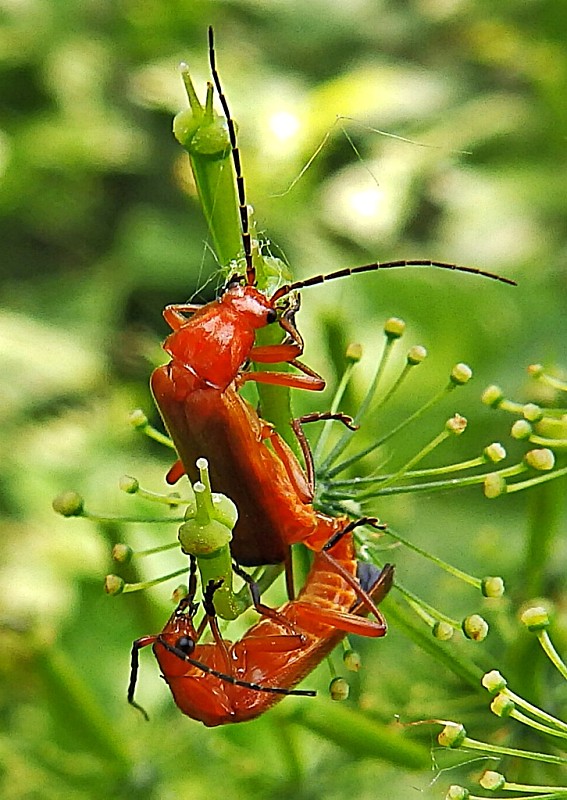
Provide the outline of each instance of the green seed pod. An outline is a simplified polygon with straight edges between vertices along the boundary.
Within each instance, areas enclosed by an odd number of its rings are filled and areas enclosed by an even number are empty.
[[[52,502],[52,507],[55,512],[60,514],[65,517],[80,516],[82,515],[84,508],[84,499],[77,492],[71,491],[67,491],[57,496]]]

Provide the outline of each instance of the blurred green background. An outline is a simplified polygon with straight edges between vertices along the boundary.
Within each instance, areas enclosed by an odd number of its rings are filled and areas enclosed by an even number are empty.
[[[305,361],[334,383],[344,344],[360,340],[366,350],[354,391],[360,391],[373,371],[384,318],[395,314],[408,321],[408,344],[422,343],[431,353],[418,378],[397,398],[391,424],[401,420],[442,385],[455,361],[471,363],[476,379],[394,447],[397,460],[415,452],[456,409],[471,419],[470,431],[444,455],[446,461],[471,455],[506,432],[508,420],[479,404],[480,391],[495,382],[517,399],[528,399],[525,367],[534,361],[566,366],[567,6],[548,0],[513,2],[334,0],[219,2],[139,0],[5,0],[0,3],[0,219],[1,257],[0,366],[2,371],[0,649],[0,785],[3,798],[171,797],[368,798],[441,797],[447,784],[467,779],[468,771],[443,773],[433,785],[438,757],[429,728],[410,732],[431,754],[432,771],[412,772],[375,753],[361,753],[347,731],[317,734],[300,708],[311,701],[290,698],[263,719],[231,728],[208,730],[177,713],[150,653],[143,653],[139,697],[152,716],[148,725],[125,701],[131,639],[159,631],[171,610],[170,587],[112,599],[101,593],[112,541],[125,537],[137,547],[175,538],[175,529],[103,526],[57,517],[49,505],[54,495],[69,487],[82,492],[91,510],[131,514],[136,502],[119,494],[116,481],[124,473],[136,474],[149,488],[161,489],[169,454],[130,430],[127,413],[139,405],[157,422],[148,388],[149,370],[160,361],[164,303],[214,297],[216,266],[183,152],[171,135],[171,116],[186,104],[177,64],[187,60],[202,96],[208,77],[206,27],[215,25],[220,73],[238,129],[249,202],[254,205],[257,230],[289,261],[297,277],[384,259],[425,257],[474,265],[518,279],[519,288],[429,269],[369,275],[305,291],[299,325],[307,340]],[[539,523],[566,532],[560,482],[550,491],[487,502],[478,489],[432,497],[393,498],[377,509],[403,535],[476,574],[503,574],[515,602],[526,598],[525,533]],[[393,627],[386,641],[359,644],[366,666],[354,680],[351,705],[382,721],[468,716],[471,733],[482,739],[492,726],[485,701]],[[481,608],[481,601],[401,549],[392,554],[404,583],[453,616]],[[540,564],[536,589],[564,600],[565,545],[557,538],[553,560]],[[508,641],[497,637],[486,666],[499,666],[519,642],[511,608]],[[321,398],[297,397],[297,412],[329,408],[331,393]],[[148,577],[180,565],[176,554],[147,566]],[[329,673],[323,666],[309,683],[325,691]],[[326,136],[325,146],[299,181],[293,182]],[[414,140],[414,144],[383,136],[376,129]]]

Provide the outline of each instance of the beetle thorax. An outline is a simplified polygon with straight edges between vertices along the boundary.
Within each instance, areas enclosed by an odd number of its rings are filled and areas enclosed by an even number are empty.
[[[222,304],[230,307],[244,319],[251,327],[255,329],[263,327],[275,320],[275,312],[269,299],[254,287],[247,285],[238,285],[230,287],[219,300]]]

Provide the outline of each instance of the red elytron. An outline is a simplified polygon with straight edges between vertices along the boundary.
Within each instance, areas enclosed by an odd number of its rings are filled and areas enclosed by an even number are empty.
[[[131,676],[127,699],[135,706],[134,693],[138,669],[138,653],[141,648],[152,645],[164,679],[170,687],[176,704],[184,714],[209,726],[251,720],[263,713],[288,694],[314,695],[308,691],[293,691],[293,687],[317,666],[348,632],[377,638],[386,634],[386,624],[382,616],[376,622],[358,615],[365,612],[356,590],[343,576],[343,571],[378,603],[385,597],[392,584],[393,567],[387,564],[382,571],[366,564],[357,565],[351,535],[345,535],[332,546],[334,560],[330,562],[317,553],[305,584],[295,601],[286,602],[277,612],[288,623],[288,627],[274,619],[265,619],[252,626],[238,642],[223,641],[216,624],[210,589],[206,593],[205,607],[215,642],[198,645],[199,634],[192,621],[196,609],[191,594],[180,604],[160,635],[143,637],[133,643]],[[297,631],[297,635],[289,635],[289,624]],[[333,564],[340,564],[342,570],[338,573]]]

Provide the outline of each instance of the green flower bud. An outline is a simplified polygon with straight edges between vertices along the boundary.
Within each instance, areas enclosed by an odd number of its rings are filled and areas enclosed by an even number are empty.
[[[477,642],[483,641],[488,634],[488,630],[489,630],[487,622],[479,614],[474,614],[467,617],[463,620],[462,627],[463,633],[467,638]]]
[[[178,537],[184,552],[188,554],[192,554],[196,556],[208,556],[213,554],[223,547],[227,546],[230,542],[232,538],[232,532],[230,528],[215,520],[211,519],[207,524],[203,525],[194,520],[188,520],[180,526],[178,533]]]
[[[498,670],[491,670],[483,675],[481,682],[484,688],[486,688],[491,694],[495,695],[503,691],[507,685],[507,681]]]
[[[501,388],[496,385],[489,385],[484,391],[481,396],[481,402],[486,405],[496,408],[501,404],[504,399],[504,394]]]
[[[471,368],[467,365],[463,363],[459,363],[454,366],[452,371],[450,377],[451,382],[456,385],[464,385],[471,379],[473,374]]]
[[[542,606],[535,606],[525,609],[520,616],[520,621],[527,627],[530,632],[537,632],[546,629],[550,623],[550,619],[548,610]]]
[[[52,502],[52,507],[55,512],[65,517],[80,516],[83,514],[84,508],[84,499],[77,492],[71,491],[67,491],[57,496]]]
[[[450,748],[457,748],[461,746],[466,737],[466,730],[462,724],[454,723],[448,723],[437,737],[438,743],[442,746]]]
[[[503,596],[505,590],[503,578],[496,576],[492,577],[486,577],[482,579],[481,586],[481,590],[484,596],[488,598],[498,598]]]
[[[527,371],[530,376],[534,378],[538,378],[544,373],[544,369],[543,365],[539,364],[533,364],[528,366]]]
[[[356,343],[352,343],[347,346],[345,357],[348,363],[356,363],[360,361],[362,357],[363,353],[363,349],[361,344]]]
[[[406,327],[406,323],[401,318],[392,317],[385,321],[384,332],[388,339],[397,339],[401,337],[404,333]]]
[[[530,423],[525,420],[517,420],[512,426],[511,431],[511,435],[514,439],[519,440],[528,440],[532,433],[532,427]]]
[[[413,366],[419,364],[423,362],[427,356],[427,352],[426,348],[420,345],[415,345],[408,350],[407,357],[407,363]]]
[[[346,667],[349,671],[358,672],[361,666],[361,658],[359,653],[349,648],[343,655],[343,661]]]
[[[501,461],[506,458],[506,451],[502,444],[498,442],[494,442],[484,448],[483,453],[484,459],[492,463],[497,463]]]
[[[484,494],[489,499],[493,499],[506,493],[507,488],[505,479],[499,473],[491,473],[485,476],[483,487],[484,485]]]
[[[113,574],[110,574],[106,576],[104,584],[104,591],[110,595],[114,595],[121,594],[124,588],[125,584],[124,580],[118,576]]]
[[[554,468],[555,462],[555,457],[553,451],[548,448],[539,448],[527,452],[524,457],[524,462],[534,469],[541,471],[548,471]]]
[[[112,549],[111,554],[113,560],[119,563],[126,564],[130,562],[133,555],[133,551],[131,547],[126,544],[122,543],[116,543]]]
[[[486,790],[496,791],[504,788],[506,781],[504,776],[498,772],[487,770],[482,775],[479,780],[479,784]]]
[[[125,475],[120,478],[119,483],[119,488],[123,491],[130,494],[134,494],[138,492],[139,488],[139,483],[137,479],[127,475]]]
[[[331,682],[329,688],[331,699],[337,701],[343,701],[348,698],[350,689],[348,682],[343,677],[336,677]]]
[[[515,710],[515,704],[507,695],[500,693],[495,696],[490,705],[491,710],[497,717],[506,718]]]
[[[453,637],[454,633],[454,627],[447,623],[442,621],[437,621],[434,625],[432,629],[433,636],[437,639],[441,641],[448,641]]]
[[[470,796],[469,790],[464,787],[457,785],[451,785],[448,790],[445,796],[445,800],[467,800]]]
[[[453,417],[448,420],[445,425],[446,430],[450,433],[457,436],[462,434],[466,429],[468,423],[466,418],[456,413]]]
[[[148,423],[148,419],[145,413],[140,409],[136,409],[130,413],[129,417],[129,421],[131,425],[135,428],[142,428],[146,427]]]
[[[536,422],[540,421],[544,417],[544,413],[540,406],[533,403],[528,403],[523,406],[523,415],[525,419],[529,422]]]

